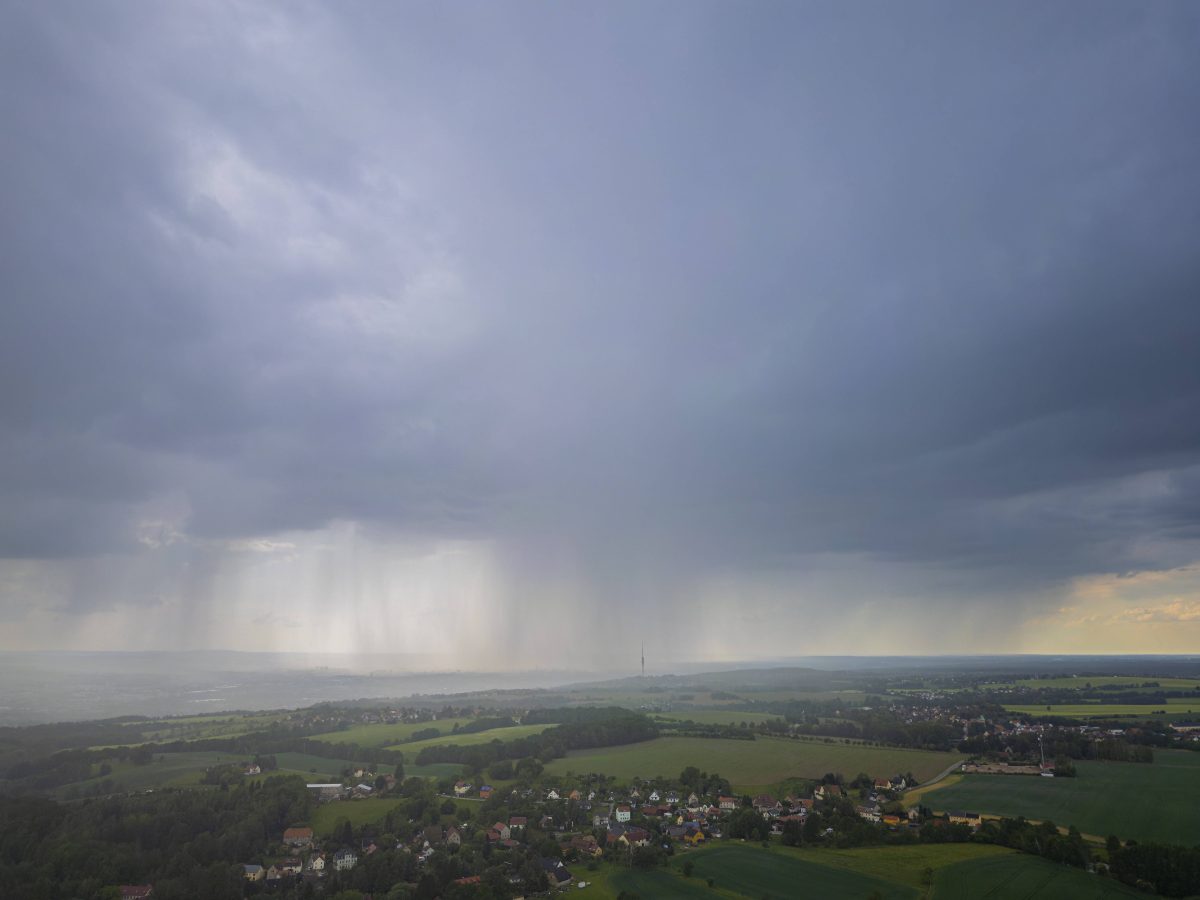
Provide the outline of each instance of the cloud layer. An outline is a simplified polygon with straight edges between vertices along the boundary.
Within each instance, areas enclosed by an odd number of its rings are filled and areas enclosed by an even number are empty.
[[[801,636],[810,628],[908,627],[927,652],[1020,649],[1024,627],[1089,577],[1176,569],[1200,559],[1200,125],[1200,14],[1192,4],[1014,5],[970,12],[954,4],[730,7],[719,4],[606,5],[602,8],[175,5],[155,9],[83,4],[11,4],[0,16],[0,181],[0,613],[15,644],[128,643],[126,621],[156,621],[137,644],[232,646],[224,622],[259,617],[266,645],[313,647],[330,615],[347,626],[333,649],[417,649],[457,631],[467,664],[495,642],[544,648],[547,633],[586,634],[607,647],[648,630],[714,656],[876,649],[856,636],[830,647]]]

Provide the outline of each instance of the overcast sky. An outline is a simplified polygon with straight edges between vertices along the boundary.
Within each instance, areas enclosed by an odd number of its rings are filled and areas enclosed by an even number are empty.
[[[753,659],[803,653],[1200,651],[1200,6],[1195,3],[519,3],[157,4],[8,2],[0,20],[0,648],[224,648],[439,653],[461,667],[634,663],[643,637],[655,658]]]

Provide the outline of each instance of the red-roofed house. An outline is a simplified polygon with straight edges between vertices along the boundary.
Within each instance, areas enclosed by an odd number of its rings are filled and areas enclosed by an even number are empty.
[[[293,827],[285,830],[283,834],[283,842],[288,845],[294,847],[311,847],[313,840],[313,829],[310,827]]]

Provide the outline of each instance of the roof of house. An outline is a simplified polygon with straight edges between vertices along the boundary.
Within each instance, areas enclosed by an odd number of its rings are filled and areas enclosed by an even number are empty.
[[[285,829],[283,836],[285,840],[293,838],[311,838],[313,835],[313,829],[310,827],[293,827]]]

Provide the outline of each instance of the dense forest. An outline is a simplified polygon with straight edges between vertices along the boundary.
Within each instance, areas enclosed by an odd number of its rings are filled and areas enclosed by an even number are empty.
[[[242,897],[242,880],[233,863],[263,857],[277,844],[283,828],[310,815],[313,801],[301,778],[275,777],[234,790],[180,791],[61,804],[35,796],[0,798],[0,896],[38,900],[101,897],[104,887],[122,883],[155,883],[155,898],[208,897],[217,900]]]

